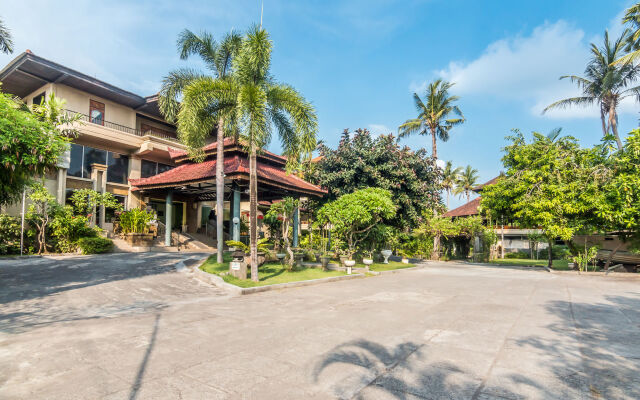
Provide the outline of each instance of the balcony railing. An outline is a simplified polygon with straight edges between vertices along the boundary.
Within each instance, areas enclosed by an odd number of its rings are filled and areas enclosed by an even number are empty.
[[[146,130],[142,130],[123,125],[116,123],[108,121],[103,121],[103,123],[96,123],[91,120],[90,116],[82,113],[67,109],[65,111],[72,115],[80,115],[79,120],[101,126],[103,126],[123,132],[134,135],[139,136],[144,136],[149,135],[178,142],[177,138],[163,132],[167,131],[152,130],[154,129]]]

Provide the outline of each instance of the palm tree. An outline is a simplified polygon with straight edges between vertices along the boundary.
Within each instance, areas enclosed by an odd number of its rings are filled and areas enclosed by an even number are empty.
[[[0,18],[0,51],[6,54],[13,53],[13,42],[11,34],[9,29],[5,26],[4,21]]]
[[[617,108],[623,99],[630,96],[638,96],[640,92],[640,86],[627,87],[639,77],[640,67],[629,62],[614,64],[624,52],[624,48],[627,42],[628,30],[625,30],[615,42],[611,42],[607,31],[605,31],[604,45],[601,49],[592,43],[591,48],[592,57],[584,73],[585,77],[570,75],[560,77],[560,79],[568,78],[572,82],[577,84],[582,90],[582,96],[569,98],[557,101],[548,106],[543,110],[543,114],[553,108],[566,108],[572,106],[589,106],[597,103],[599,108],[603,135],[613,134],[617,143],[618,149],[622,149],[622,142],[619,136],[617,127],[618,119]]]
[[[257,245],[257,153],[270,143],[273,127],[277,132],[283,148],[283,154],[289,159],[289,168],[299,162],[303,155],[307,160],[316,146],[317,118],[313,106],[298,92],[291,86],[276,82],[270,73],[272,43],[267,32],[256,25],[244,37],[239,53],[233,60],[233,74],[230,79],[222,80],[205,77],[198,78],[184,88],[184,96],[178,119],[178,129],[201,137],[208,132],[209,124],[199,116],[205,111],[214,117],[234,115],[238,125],[240,142],[247,148],[250,159],[250,235],[251,280],[258,281]]]
[[[614,64],[622,64],[636,61],[640,56],[640,3],[637,3],[627,9],[621,23],[630,25],[630,32],[627,38],[625,50],[629,53],[621,57],[614,62]]]
[[[442,188],[446,191],[447,197],[447,209],[449,209],[449,198],[451,193],[454,189],[459,177],[461,171],[461,167],[453,168],[451,161],[447,161],[444,169],[443,170],[443,175],[441,183]]]
[[[478,175],[477,176],[478,170],[473,168],[469,165],[467,165],[463,172],[459,174],[455,190],[455,194],[460,195],[465,194],[467,198],[467,202],[471,201],[470,200],[470,194],[474,187],[477,185]]]
[[[238,53],[241,42],[241,36],[232,31],[218,44],[209,33],[204,32],[199,36],[185,29],[179,36],[177,43],[181,59],[185,60],[191,55],[197,54],[214,74],[214,78],[220,80],[228,79],[232,71],[232,59]],[[167,120],[175,123],[180,107],[179,98],[186,86],[205,75],[191,69],[183,68],[171,72],[164,78],[159,97],[159,107]],[[216,201],[217,263],[223,263],[223,217],[224,195],[224,153],[225,119],[221,114],[215,121],[210,114],[206,114],[201,117],[217,124]],[[200,151],[208,134],[204,135],[192,134],[188,131],[179,131],[180,137],[190,148],[195,156]]]
[[[404,137],[416,133],[423,135],[431,134],[432,138],[432,157],[437,160],[437,138],[446,142],[449,138],[450,131],[452,127],[463,123],[465,120],[459,108],[453,103],[460,99],[458,96],[453,96],[449,94],[449,89],[455,84],[438,79],[430,84],[426,91],[425,101],[422,100],[417,93],[414,93],[414,102],[419,114],[417,118],[408,120],[399,127],[399,136]],[[460,118],[447,118],[452,114],[456,115]]]

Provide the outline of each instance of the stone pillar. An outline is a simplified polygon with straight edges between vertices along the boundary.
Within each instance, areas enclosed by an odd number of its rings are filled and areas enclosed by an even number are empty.
[[[65,205],[66,197],[66,189],[67,169],[65,168],[58,168],[57,185],[57,194],[56,198],[58,203],[63,206]]]
[[[293,228],[293,236],[292,247],[296,248],[299,247],[299,209],[300,208],[296,207],[293,212],[293,222],[292,220]]]
[[[129,179],[137,179],[141,178],[141,159],[133,157],[129,157]],[[129,185],[126,208],[128,210],[139,207],[141,202],[140,199],[139,192],[132,192]]]
[[[107,176],[106,178],[107,166],[103,164],[92,163],[91,166],[91,177],[93,186],[93,190],[102,193],[106,192],[106,186]],[[91,225],[95,226],[96,222],[98,223],[100,228],[104,228],[105,218],[105,211],[104,206],[100,206],[100,220],[97,222],[95,216],[97,211],[95,207],[92,211],[92,220]]]
[[[240,219],[240,192],[238,189],[234,189],[233,192],[231,221],[232,227],[232,239],[236,241],[240,241],[240,228],[239,224],[233,224],[233,219],[236,218]]]
[[[165,215],[165,246],[171,246],[171,240],[172,218],[172,205],[173,189],[168,189],[166,198]]]

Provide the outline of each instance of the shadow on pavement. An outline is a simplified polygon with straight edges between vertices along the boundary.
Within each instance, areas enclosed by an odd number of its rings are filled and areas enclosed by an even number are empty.
[[[142,385],[145,371],[151,354],[155,345],[157,335],[159,327],[160,314],[156,314],[153,330],[151,335],[149,343],[146,350],[142,361],[139,367],[134,383],[131,388],[129,396],[129,400],[135,400]]]

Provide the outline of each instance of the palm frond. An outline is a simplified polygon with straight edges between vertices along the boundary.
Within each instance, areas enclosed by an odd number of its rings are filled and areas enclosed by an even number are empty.
[[[13,42],[11,33],[9,29],[5,26],[4,21],[0,18],[0,51],[6,54],[13,53]]]
[[[163,80],[159,93],[158,102],[159,109],[167,121],[171,122],[175,122],[178,115],[180,106],[179,101],[185,87],[195,80],[203,77],[203,75],[193,69],[187,68],[182,68],[170,72]]]
[[[216,56],[218,45],[210,33],[206,32],[202,32],[199,36],[195,34],[186,28],[180,33],[177,41],[177,45],[181,59],[186,60],[190,55],[197,54],[202,58],[210,69],[215,70],[216,68]]]

